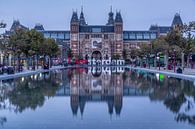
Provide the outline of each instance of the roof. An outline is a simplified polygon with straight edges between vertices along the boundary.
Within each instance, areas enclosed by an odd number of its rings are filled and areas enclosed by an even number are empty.
[[[79,23],[81,25],[87,25],[85,19],[83,11],[81,11]]]
[[[179,13],[176,13],[173,20],[172,25],[173,26],[181,25],[182,27],[183,23]]]
[[[118,12],[116,13],[115,22],[120,23],[124,22],[123,21],[122,17],[120,12]]]
[[[114,26],[106,25],[89,25],[85,26],[80,26],[79,30],[82,34],[82,32],[85,33],[113,33],[114,31]]]
[[[18,20],[14,20],[12,25],[10,31],[14,31],[18,29],[22,29],[27,30],[28,28],[21,24],[20,23]]]
[[[159,33],[167,33],[171,31],[172,29],[172,27],[170,26],[162,26],[152,25],[149,30],[150,31],[155,31]]]
[[[78,17],[77,12],[73,12],[71,20],[71,22],[79,22],[79,21]]]
[[[124,31],[123,33],[123,37],[124,41],[135,41],[139,40],[140,41],[144,41],[153,40],[157,38],[157,32],[151,31]]]
[[[62,39],[60,40],[70,40],[70,31],[64,31],[58,30],[54,31],[52,30],[48,30],[46,31],[38,31],[42,33],[43,33],[45,38]]]
[[[114,25],[114,13],[112,12],[112,8],[111,11],[110,11],[107,25]]]
[[[35,30],[39,31],[43,31],[44,29],[43,25],[39,24],[36,24],[34,28]]]

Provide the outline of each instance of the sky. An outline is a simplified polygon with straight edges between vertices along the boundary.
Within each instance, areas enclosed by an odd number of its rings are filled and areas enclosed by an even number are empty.
[[[195,0],[0,0],[0,21],[4,20],[3,21],[7,23],[7,26],[6,30],[9,30],[13,20],[18,20],[24,25],[32,29],[37,22],[43,24],[46,30],[68,30],[70,27],[70,21],[72,14],[73,10],[76,10],[79,14],[81,10],[81,6],[83,6],[84,10],[85,17],[88,24],[93,25],[105,25],[108,19],[108,15],[111,5],[114,13],[116,10],[120,10],[123,18],[124,24],[124,30],[148,30],[151,24],[156,24],[164,26],[168,26],[171,25],[175,13],[180,13],[181,16],[184,23],[187,23],[191,21],[195,21]]]

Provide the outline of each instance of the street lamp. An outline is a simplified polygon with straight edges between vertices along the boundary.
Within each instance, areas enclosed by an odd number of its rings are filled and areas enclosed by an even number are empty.
[[[148,65],[149,63],[149,70],[150,68],[150,63],[151,55],[150,52],[148,56],[149,56],[148,63],[149,61]]]
[[[160,59],[159,54],[157,57],[159,69],[160,71]]]

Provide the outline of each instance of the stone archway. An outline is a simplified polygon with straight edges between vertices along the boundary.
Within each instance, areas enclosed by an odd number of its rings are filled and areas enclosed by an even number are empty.
[[[85,60],[88,60],[89,59],[89,55],[87,55],[89,54],[85,55]]]
[[[92,54],[91,58],[93,59],[91,60],[102,60],[102,55],[100,51],[94,51]]]

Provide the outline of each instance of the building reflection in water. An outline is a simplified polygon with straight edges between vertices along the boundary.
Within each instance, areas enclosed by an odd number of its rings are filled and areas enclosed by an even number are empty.
[[[115,111],[116,115],[120,115],[122,109],[123,99],[123,80],[122,76],[124,71],[124,68],[120,67],[117,68],[113,67],[104,67],[106,68],[98,67],[91,67],[93,68],[83,69],[72,69],[72,76],[70,82],[70,101],[73,114],[73,115],[77,115],[79,108],[80,110],[81,115],[83,115],[86,103],[89,102],[106,102],[108,105],[108,110],[111,116]]]
[[[11,80],[1,81],[0,86],[0,111],[6,110],[13,111],[16,113],[21,113],[29,109],[35,111],[35,110],[45,105],[45,101],[53,97],[64,96],[70,97],[70,104],[72,111],[73,115],[77,115],[79,112],[83,115],[85,110],[86,104],[91,102],[104,103],[106,102],[108,106],[108,112],[111,116],[113,114],[120,115],[123,105],[125,106],[128,103],[123,103],[123,96],[129,97],[134,96],[144,96],[150,99],[151,102],[157,101],[163,103],[163,105],[173,113],[174,113],[174,119],[178,122],[187,122],[191,124],[195,125],[195,114],[193,113],[195,109],[195,87],[193,82],[179,79],[173,78],[168,77],[162,74],[152,74],[141,71],[136,71],[128,69],[124,69],[124,67],[91,67],[87,68],[79,68],[53,71],[49,73],[39,74],[26,77],[13,79]],[[0,116],[0,126],[7,122],[6,116]]]

